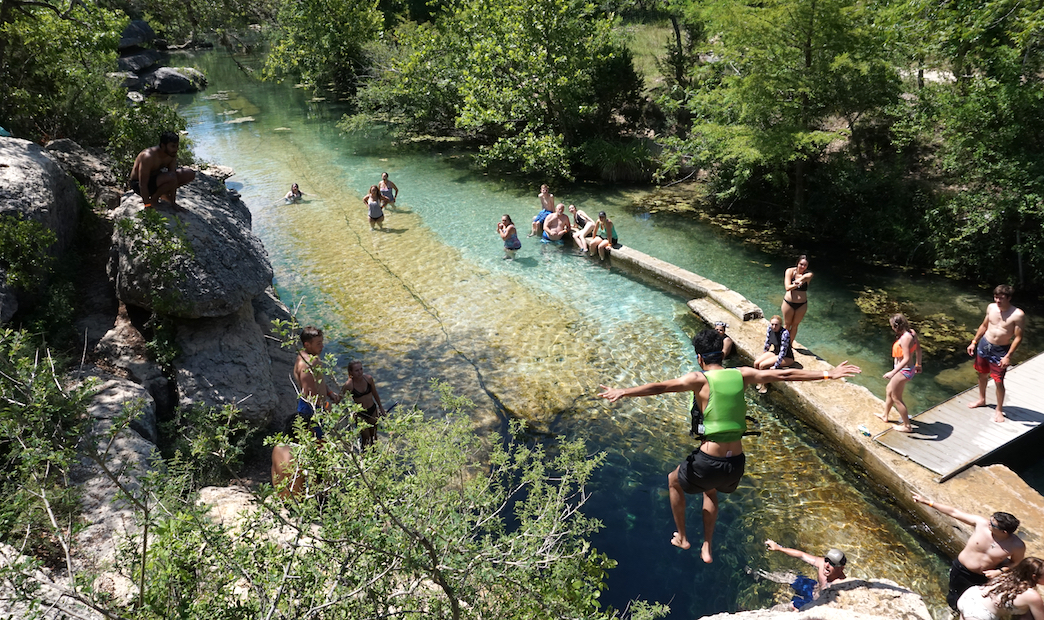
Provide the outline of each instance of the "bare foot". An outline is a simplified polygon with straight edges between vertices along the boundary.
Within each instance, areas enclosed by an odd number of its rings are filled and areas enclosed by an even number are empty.
[[[883,422],[887,423],[889,422],[888,415],[886,414],[875,414],[875,416]]]
[[[708,564],[713,562],[710,546],[710,542],[704,541],[701,550],[701,558],[704,562]]]
[[[678,532],[674,532],[671,542],[671,544],[677,547],[684,549],[690,549],[690,544],[685,537],[681,536]]]
[[[899,432],[908,433],[912,433],[913,431],[912,426],[908,424],[900,424],[898,425],[893,425],[892,429]]]
[[[986,405],[986,403],[985,399],[981,399],[969,404],[968,403],[968,408],[976,408],[981,407]]]
[[[1002,411],[995,411],[993,416],[992,421],[996,423],[1002,423],[1006,421],[1006,420]]]

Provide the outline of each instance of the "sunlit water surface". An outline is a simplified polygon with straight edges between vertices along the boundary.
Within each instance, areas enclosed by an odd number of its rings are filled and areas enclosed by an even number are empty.
[[[673,377],[698,367],[687,338],[701,326],[680,298],[632,279],[609,265],[577,256],[572,250],[524,238],[537,204],[536,189],[470,172],[451,153],[393,147],[380,137],[346,138],[334,126],[345,108],[286,85],[260,84],[241,73],[226,55],[214,53],[187,60],[207,73],[211,87],[202,95],[178,98],[199,158],[236,169],[228,184],[242,193],[273,262],[279,294],[308,322],[326,326],[331,347],[343,360],[359,356],[380,385],[384,400],[431,407],[430,377],[445,379],[477,403],[476,424],[496,429],[507,415],[530,419],[536,433],[586,437],[592,450],[607,452],[608,464],[600,470],[587,511],[606,526],[593,542],[618,562],[602,600],[619,609],[634,597],[670,603],[674,618],[692,618],[722,611],[764,607],[790,598],[787,587],[753,580],[745,568],[813,573],[809,566],[763,548],[766,537],[819,554],[834,546],[847,551],[850,576],[887,578],[921,592],[937,617],[944,617],[945,561],[873,490],[873,483],[837,461],[823,440],[781,410],[747,396],[765,434],[747,442],[748,469],[740,489],[722,501],[713,565],[703,565],[695,551],[681,551],[668,544],[673,528],[666,493],[666,476],[694,445],[687,435],[689,401],[679,396],[628,400],[609,407],[595,396],[599,384],[631,385]],[[814,258],[810,310],[800,334],[802,343],[835,364],[846,358],[864,367],[860,382],[881,394],[891,340],[887,327],[867,324],[852,300],[863,286],[883,288],[917,304],[921,313],[945,312],[975,329],[987,297],[940,279],[910,278],[882,269],[853,272]],[[624,243],[731,286],[774,315],[782,297],[782,273],[791,261],[752,249],[684,216],[645,213],[643,191],[579,187],[558,191],[558,197],[593,214],[604,208],[616,222]],[[966,365],[940,369],[926,362],[926,373],[907,390],[912,408],[919,411],[971,384],[974,375]],[[361,198],[386,170],[401,189],[398,205],[388,210],[384,231],[371,232]],[[503,213],[512,214],[524,243],[516,261],[505,261],[494,225]],[[286,206],[280,198],[295,181],[306,194],[303,204]],[[698,498],[689,498],[690,539],[699,540]]]

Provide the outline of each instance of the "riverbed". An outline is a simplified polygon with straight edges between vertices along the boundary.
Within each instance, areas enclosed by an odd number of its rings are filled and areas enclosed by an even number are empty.
[[[704,565],[695,551],[680,551],[669,544],[673,526],[666,495],[666,474],[694,447],[687,435],[689,402],[681,396],[634,399],[610,405],[596,396],[600,384],[623,386],[675,377],[697,367],[687,338],[703,327],[678,296],[634,279],[607,263],[577,255],[572,249],[524,237],[538,207],[537,186],[474,172],[452,148],[393,146],[379,127],[368,136],[344,136],[334,127],[346,104],[287,85],[257,83],[220,52],[190,58],[211,80],[206,93],[178,98],[198,158],[235,168],[228,185],[241,193],[272,259],[279,296],[306,322],[325,327],[329,346],[343,361],[359,357],[377,380],[383,399],[436,410],[428,379],[441,378],[475,401],[474,423],[481,429],[500,430],[509,416],[528,420],[536,438],[584,436],[592,451],[606,451],[609,460],[598,475],[587,511],[605,524],[593,544],[618,562],[602,600],[620,610],[634,597],[671,604],[673,618],[692,618],[721,611],[764,607],[790,598],[786,587],[752,578],[747,569],[786,570],[811,574],[811,567],[763,548],[766,537],[817,554],[837,546],[849,555],[849,576],[887,578],[920,592],[938,617],[946,617],[943,595],[947,563],[858,471],[840,462],[819,436],[767,400],[748,393],[748,404],[765,434],[747,441],[748,469],[740,489],[723,500],[715,542],[715,563]],[[847,359],[865,368],[859,382],[882,394],[891,338],[886,326],[869,323],[854,304],[855,294],[869,285],[915,303],[923,314],[941,312],[975,329],[989,298],[981,292],[930,276],[917,277],[885,268],[851,268],[813,255],[809,312],[799,334],[801,343],[834,364]],[[605,209],[616,222],[623,243],[735,288],[770,314],[778,313],[784,271],[794,258],[771,255],[683,214],[645,209],[659,194],[644,189],[579,186],[551,190],[591,214]],[[975,379],[967,364],[934,367],[928,359],[925,373],[907,390],[915,412],[954,393]],[[384,170],[401,189],[399,201],[387,211],[384,230],[371,232],[361,198]],[[517,222],[524,246],[515,261],[505,261],[494,225],[505,212]],[[690,539],[699,540],[698,498],[689,498]],[[288,206],[281,198],[295,181],[306,194],[302,203]]]

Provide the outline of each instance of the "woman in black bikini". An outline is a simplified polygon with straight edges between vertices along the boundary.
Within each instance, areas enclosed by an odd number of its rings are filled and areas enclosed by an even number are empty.
[[[784,327],[789,331],[792,345],[796,343],[798,328],[807,310],[807,294],[808,284],[814,275],[808,269],[808,260],[804,254],[798,257],[797,265],[786,270],[784,279],[785,293],[783,303],[781,307]]]
[[[360,443],[364,450],[375,443],[377,436],[376,425],[379,417],[384,415],[385,411],[382,404],[372,376],[364,373],[361,361],[355,360],[349,363],[348,368],[349,377],[342,389],[342,394],[350,394],[354,402],[363,407],[364,411],[356,414],[356,422],[360,418],[371,427],[360,430]]]

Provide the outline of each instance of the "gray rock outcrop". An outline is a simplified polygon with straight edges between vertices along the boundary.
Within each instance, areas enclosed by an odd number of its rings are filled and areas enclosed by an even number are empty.
[[[271,374],[274,389],[277,396],[276,407],[271,420],[275,428],[282,429],[287,419],[296,411],[298,394],[296,385],[292,377],[293,369],[296,359],[296,351],[282,348],[280,339],[273,333],[272,320],[288,321],[292,318],[290,311],[277,297],[274,289],[270,288],[253,299],[254,319],[262,333],[270,362]]]
[[[178,190],[178,204],[186,210],[174,213],[166,205],[159,208],[167,220],[165,226],[171,235],[182,238],[191,249],[191,255],[155,256],[139,226],[115,225],[109,271],[119,298],[128,304],[159,311],[173,317],[190,319],[227,316],[236,313],[247,303],[271,285],[273,271],[263,244],[250,230],[251,220],[250,212],[242,201],[228,191],[222,183],[200,173],[194,181]],[[136,218],[143,208],[139,195],[127,193],[115,214],[116,220]]]
[[[117,62],[118,70],[125,72],[132,72],[138,74],[156,65],[165,60],[165,55],[158,51],[150,49],[146,49],[133,54],[120,57]]]
[[[14,138],[0,138],[0,211],[0,215],[24,217],[34,220],[53,230],[57,238],[56,252],[60,252],[67,248],[71,242],[77,226],[79,213],[79,203],[75,182],[60,166],[54,156],[30,141]]]
[[[154,91],[165,94],[193,93],[205,88],[207,83],[204,75],[196,69],[188,67],[161,67],[152,71],[142,74],[141,78],[148,87]]]
[[[84,148],[68,138],[50,141],[45,148],[69,174],[87,190],[88,198],[95,202],[103,204],[109,209],[115,209],[119,204],[122,195],[116,188],[121,184],[114,171],[115,166],[107,154],[101,149]]]
[[[918,594],[891,581],[883,579],[846,579],[829,584],[816,600],[796,612],[791,609],[757,610],[704,616],[702,620],[933,620],[930,612]]]
[[[276,409],[279,398],[273,384],[271,363],[262,332],[254,317],[253,305],[247,302],[236,313],[225,317],[178,321],[176,341],[181,353],[174,362],[180,407],[190,408],[196,405],[219,406],[226,404],[238,405],[242,418],[258,426],[266,425]]]
[[[155,38],[155,32],[148,23],[143,20],[132,20],[125,28],[118,43],[118,49],[122,51],[137,48],[144,47],[151,43]]]

